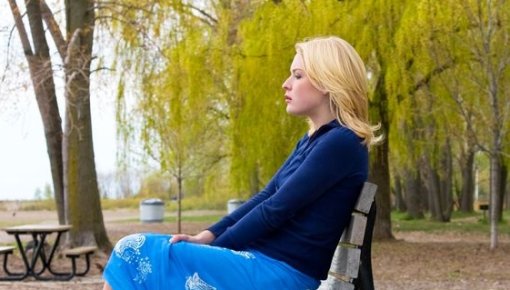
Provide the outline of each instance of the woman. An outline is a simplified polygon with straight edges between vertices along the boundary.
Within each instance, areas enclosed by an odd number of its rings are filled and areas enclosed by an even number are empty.
[[[238,209],[198,235],[177,235],[139,234],[126,237],[117,243],[104,274],[106,282],[104,289],[124,290],[129,289],[292,289],[316,289],[327,274],[337,244],[343,230],[348,224],[356,200],[368,174],[368,149],[376,140],[373,127],[368,123],[367,80],[364,65],[356,51],[345,41],[336,37],[326,37],[307,40],[296,45],[296,54],[290,68],[291,76],[282,84],[285,91],[286,110],[289,114],[308,117],[311,130],[298,142],[294,151],[263,190]]]

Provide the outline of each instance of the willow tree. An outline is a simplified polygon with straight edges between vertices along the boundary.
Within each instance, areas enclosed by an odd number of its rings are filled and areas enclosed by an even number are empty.
[[[252,16],[241,23],[239,38],[243,40],[239,45],[239,51],[234,68],[239,76],[238,94],[242,105],[237,108],[235,124],[240,126],[235,128],[234,140],[243,146],[235,146],[247,154],[233,154],[233,168],[238,172],[235,178],[244,181],[250,180],[250,168],[257,168],[260,180],[268,180],[291,150],[297,139],[303,135],[306,130],[306,121],[287,115],[284,110],[282,83],[290,74],[289,67],[295,52],[294,44],[309,37],[325,35],[338,35],[354,43],[355,35],[348,33],[344,27],[351,25],[350,6],[338,1],[315,1],[305,2],[296,0],[294,1],[267,1],[256,8]],[[249,190],[247,184],[240,184],[242,190]],[[262,139],[266,146],[260,146]]]
[[[288,77],[290,64],[295,53],[294,44],[310,36],[335,34],[347,38],[352,42],[357,37],[352,33],[348,34],[343,27],[350,25],[348,5],[342,2],[329,0],[308,2],[296,0],[282,1],[254,1],[239,0],[202,3],[200,7],[194,6],[193,2],[179,1],[160,2],[154,8],[154,13],[133,13],[132,21],[143,27],[161,27],[161,29],[152,29],[145,36],[167,36],[168,31],[176,31],[178,37],[184,41],[193,34],[193,30],[199,30],[202,34],[203,47],[207,47],[205,65],[212,80],[202,92],[214,92],[207,95],[216,101],[215,109],[227,129],[224,136],[229,143],[230,180],[233,190],[245,196],[256,192],[275,172],[298,138],[302,136],[306,130],[306,122],[286,115],[284,109],[282,83]],[[161,19],[160,13],[168,13],[178,17],[194,17],[199,20],[192,28],[177,22],[168,23],[167,29],[159,24]],[[132,43],[144,44],[147,39],[134,30],[124,36],[138,34],[138,39]],[[204,86],[197,82],[189,85]],[[383,216],[389,220],[389,213]],[[193,54],[189,49],[184,53]],[[167,93],[175,93],[174,88]],[[163,61],[162,66],[169,65]]]
[[[94,0],[65,1],[66,25],[66,33],[63,33],[51,10],[43,0],[25,2],[34,49],[33,50],[16,1],[10,0],[9,2],[29,66],[32,79],[45,130],[59,218],[60,223],[69,223],[73,225],[70,236],[71,244],[80,245],[93,243],[106,250],[111,250],[111,245],[107,238],[102,216],[94,158],[90,109],[90,80],[93,38],[95,16],[94,11]],[[66,108],[65,117],[65,128],[63,137],[53,78],[54,72],[51,67],[52,61],[50,57],[47,38],[43,24],[43,19],[54,42],[64,67]]]
[[[268,1],[255,9],[252,17],[244,20],[241,24],[237,37],[243,41],[238,44],[238,52],[233,55],[234,63],[233,68],[237,83],[235,95],[237,96],[236,101],[230,104],[233,148],[232,161],[232,180],[234,188],[239,191],[251,194],[255,194],[266,181],[271,177],[281,164],[286,156],[292,149],[292,144],[304,133],[305,123],[288,116],[285,112],[282,84],[289,74],[289,68],[292,58],[295,53],[294,43],[306,33],[308,17],[299,17],[299,15],[307,15],[306,6],[298,1],[288,1],[277,4]],[[280,33],[283,29],[287,33]]]
[[[454,102],[458,116],[463,119],[466,137],[462,140],[488,153],[491,161],[490,203],[491,217],[491,248],[497,247],[497,222],[500,216],[501,168],[505,137],[508,133],[510,113],[508,85],[510,56],[507,51],[509,41],[509,3],[502,1],[465,1],[461,3],[454,1],[437,2],[421,1],[417,7],[423,12],[415,19],[415,27],[424,28],[417,31],[409,31],[406,45],[420,44],[421,49],[413,54],[418,55],[414,67],[447,67],[435,76],[435,92],[449,97]]]
[[[398,1],[384,0],[363,0],[361,1],[346,1],[348,13],[342,24],[342,34],[354,44],[367,64],[371,79],[372,90],[370,101],[370,113],[372,121],[381,124],[381,132],[385,137],[382,143],[374,148],[371,155],[370,177],[378,186],[378,192],[376,196],[377,212],[376,225],[374,229],[374,238],[381,239],[393,239],[391,228],[390,177],[389,155],[390,145],[390,132],[392,115],[398,103],[395,95],[389,94],[387,80],[390,64],[394,61],[395,45],[395,36],[408,1],[402,0]]]
[[[210,111],[214,103],[214,99],[207,90],[212,80],[209,76],[206,56],[207,46],[204,46],[203,36],[200,31],[189,33],[185,39],[175,41],[175,45],[165,52],[168,64],[167,68],[157,73],[147,75],[143,84],[144,97],[139,103],[139,108],[142,113],[142,137],[145,149],[160,165],[163,172],[167,172],[174,178],[178,188],[177,200],[178,204],[177,231],[181,233],[181,201],[184,195],[183,184],[186,179],[198,179],[207,174],[209,169],[224,157],[220,146],[222,142],[220,134],[218,121],[214,119]]]
[[[461,112],[471,112],[477,116],[477,121],[481,122],[478,130],[473,133],[478,141],[478,146],[490,156],[490,214],[491,250],[498,246],[498,222],[501,217],[501,187],[504,141],[510,127],[510,95],[508,85],[510,81],[510,56],[508,49],[510,42],[510,3],[506,1],[489,1],[473,0],[460,3],[453,1],[446,2],[450,5],[444,10],[459,16],[455,22],[460,24],[459,31],[455,31],[450,39],[456,47],[456,55],[467,55],[467,58],[460,58],[462,71],[469,79],[466,94],[453,94]],[[476,98],[466,96],[481,93],[482,97]],[[467,129],[474,130],[471,126]]]
[[[451,114],[454,104],[437,83],[438,76],[454,65],[453,60],[445,59],[436,64],[428,55],[422,53],[428,49],[430,38],[438,39],[446,36],[440,35],[430,36],[430,11],[425,3],[414,2],[409,4],[403,16],[401,24],[396,35],[395,61],[391,63],[388,84],[391,93],[398,96],[397,101],[399,105],[394,115],[395,126],[404,130],[393,131],[390,137],[396,141],[393,146],[392,159],[397,162],[394,167],[403,168],[404,172],[414,172],[410,182],[418,183],[414,179],[424,183],[426,190],[426,201],[417,185],[414,189],[422,195],[420,199],[415,192],[406,192],[410,200],[421,200],[423,204],[427,204],[433,219],[440,221],[449,221],[453,207],[453,153],[457,143],[462,143],[465,139],[462,128],[463,122],[456,114]],[[409,204],[409,209],[419,213],[418,204]]]

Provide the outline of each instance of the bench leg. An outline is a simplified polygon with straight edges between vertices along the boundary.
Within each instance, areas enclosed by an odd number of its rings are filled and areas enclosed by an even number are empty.
[[[7,265],[8,261],[8,256],[12,253],[6,252],[8,253],[4,253],[3,269],[4,271],[7,275],[7,277],[0,277],[0,281],[4,280],[20,280],[24,279],[27,275],[27,273],[19,272],[12,272],[8,269]]]
[[[85,255],[86,267],[84,271],[82,272],[77,272],[77,268],[76,261],[80,256],[70,256],[69,258],[71,259],[72,265],[72,271],[73,275],[80,276],[85,276],[88,272],[90,269],[90,255],[93,253],[87,253],[83,255]]]

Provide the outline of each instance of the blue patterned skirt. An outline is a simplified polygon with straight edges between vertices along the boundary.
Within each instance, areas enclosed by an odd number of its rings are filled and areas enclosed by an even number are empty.
[[[185,242],[180,242],[173,244],[169,243],[170,235],[154,234],[134,234],[123,238],[117,243],[106,267],[103,276],[113,290],[145,289],[156,290],[170,289],[175,290],[259,290],[268,290],[279,289],[297,290],[316,289],[320,282],[300,272],[285,263],[271,258],[257,251],[235,251],[229,249]]]

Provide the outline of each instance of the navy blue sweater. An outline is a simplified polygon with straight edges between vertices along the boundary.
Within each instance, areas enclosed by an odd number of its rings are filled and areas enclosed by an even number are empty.
[[[335,249],[343,230],[348,224],[355,203],[368,173],[368,154],[366,146],[362,144],[362,140],[350,130],[342,126],[335,120],[323,126],[309,137],[305,135],[298,143],[294,151],[264,189],[249,200],[238,209],[209,228],[216,238],[212,245],[238,250],[254,249],[275,259],[285,262],[301,272],[319,280],[326,279],[328,271]]]

